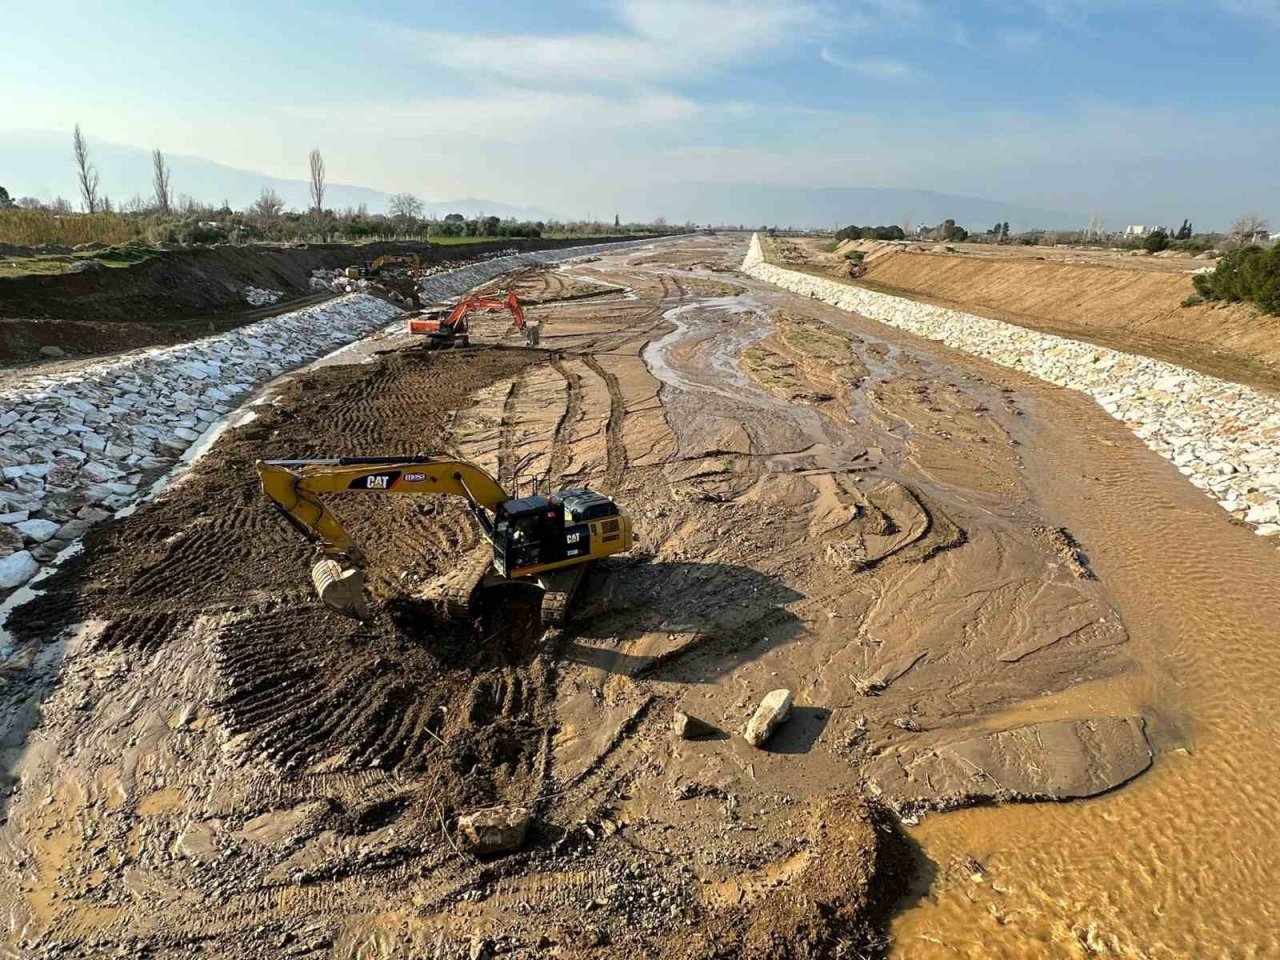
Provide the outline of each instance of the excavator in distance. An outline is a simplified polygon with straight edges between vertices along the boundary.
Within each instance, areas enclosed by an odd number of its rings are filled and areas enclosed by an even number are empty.
[[[421,259],[417,254],[407,255],[386,254],[371,261],[365,261],[358,265],[347,268],[345,272],[347,277],[353,279],[365,278],[380,275],[384,267],[398,265],[407,267],[410,278],[415,280],[421,276],[422,272]]]
[[[541,614],[545,626],[561,626],[568,606],[590,562],[631,549],[634,538],[630,516],[609,497],[585,488],[564,489],[554,494],[512,498],[490,474],[477,465],[461,459],[421,456],[417,457],[347,457],[327,459],[259,460],[256,464],[264,493],[292,526],[317,545],[322,557],[311,569],[312,582],[322,602],[336,612],[362,620],[370,615],[362,574],[369,560],[320,498],[324,493],[357,492],[380,494],[449,495],[463,497],[491,549],[478,558],[484,562],[461,565],[447,574],[425,598],[440,601],[447,615],[458,620],[470,616],[476,595],[483,589],[520,582],[543,590]]]
[[[429,349],[444,349],[469,346],[469,332],[468,315],[473,312],[489,310],[507,310],[512,314],[514,330],[524,333],[527,346],[534,347],[538,342],[538,325],[526,321],[519,299],[514,292],[509,292],[504,298],[488,297],[476,295],[464,298],[447,312],[443,309],[432,310],[408,319],[408,333],[427,336]]]

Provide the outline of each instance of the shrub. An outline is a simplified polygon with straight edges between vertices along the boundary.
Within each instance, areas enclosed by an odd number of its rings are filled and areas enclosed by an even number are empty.
[[[1167,249],[1169,245],[1169,238],[1167,233],[1162,229],[1156,229],[1143,240],[1142,248],[1153,254]]]
[[[133,223],[127,215],[111,213],[87,214],[63,214],[47,209],[7,209],[0,212],[0,242],[26,246],[55,245],[73,246],[90,242],[111,244],[127,242],[136,236]]]
[[[1244,247],[1230,252],[1221,258],[1212,272],[1194,276],[1193,281],[1197,294],[1205,300],[1222,300],[1230,302],[1251,301],[1267,313],[1280,314],[1280,244],[1268,250],[1255,246]]]
[[[835,233],[837,241],[849,239],[898,240],[906,239],[905,231],[899,225],[888,225],[860,227],[856,225],[849,225]]]

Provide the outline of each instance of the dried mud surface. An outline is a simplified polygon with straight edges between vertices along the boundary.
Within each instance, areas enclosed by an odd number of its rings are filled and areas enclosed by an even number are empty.
[[[1081,547],[1043,507],[1044,489],[1022,467],[1037,428],[1018,381],[733,274],[743,243],[708,238],[507,278],[542,323],[542,352],[513,348],[505,317],[478,320],[472,340],[497,347],[428,356],[391,337],[367,363],[321,368],[288,381],[252,422],[227,433],[185,479],[131,517],[99,528],[45,591],[9,620],[19,645],[4,674],[5,769],[14,782],[0,844],[15,870],[0,877],[0,899],[9,920],[0,956],[439,957],[459,956],[856,957],[882,952],[886,915],[918,864],[896,819],[967,803],[1094,795],[1135,777],[1152,759],[1139,706],[1075,695],[1138,673],[1121,613]],[[361,626],[322,611],[309,595],[309,548],[271,512],[255,487],[255,457],[441,452],[478,460],[513,489],[591,483],[631,509],[640,541],[633,553],[597,565],[564,633],[543,637],[518,590],[474,624],[442,625],[413,596],[416,588],[472,556],[478,540],[458,503],[340,496],[335,508],[372,558],[377,617]],[[458,816],[508,802],[535,811],[529,846],[506,858],[479,861],[460,847]],[[795,693],[795,715],[760,751],[739,735],[763,693],[784,686]],[[711,723],[720,733],[694,742],[671,737],[674,709]]]

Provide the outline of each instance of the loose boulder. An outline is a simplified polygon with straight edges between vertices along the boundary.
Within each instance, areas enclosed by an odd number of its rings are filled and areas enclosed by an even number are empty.
[[[38,543],[44,542],[51,539],[58,531],[60,524],[46,519],[29,519],[14,525],[17,530],[27,538]]]
[[[701,739],[713,736],[719,732],[717,728],[710,724],[689,715],[682,711],[676,710],[673,715],[672,729],[676,737],[683,740],[690,740]]]
[[[23,550],[12,554],[0,560],[0,589],[10,589],[20,586],[30,580],[39,571],[39,565],[30,552]]]
[[[764,744],[778,727],[790,717],[792,706],[792,693],[786,689],[780,689],[769,692],[763,699],[748,723],[743,736],[749,744],[758,748]]]
[[[485,856],[513,852],[523,846],[532,818],[531,810],[521,807],[504,807],[480,811],[460,817],[458,821],[459,829],[474,854]]]

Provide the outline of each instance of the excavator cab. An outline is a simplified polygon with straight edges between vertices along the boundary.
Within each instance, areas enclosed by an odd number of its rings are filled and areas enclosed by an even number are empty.
[[[506,502],[498,507],[493,540],[495,569],[502,576],[510,576],[509,572],[591,555],[591,525],[574,519],[571,509],[567,509],[562,495],[550,497],[536,495]],[[612,508],[612,515],[619,513],[616,504],[598,494],[591,494],[607,502]]]

